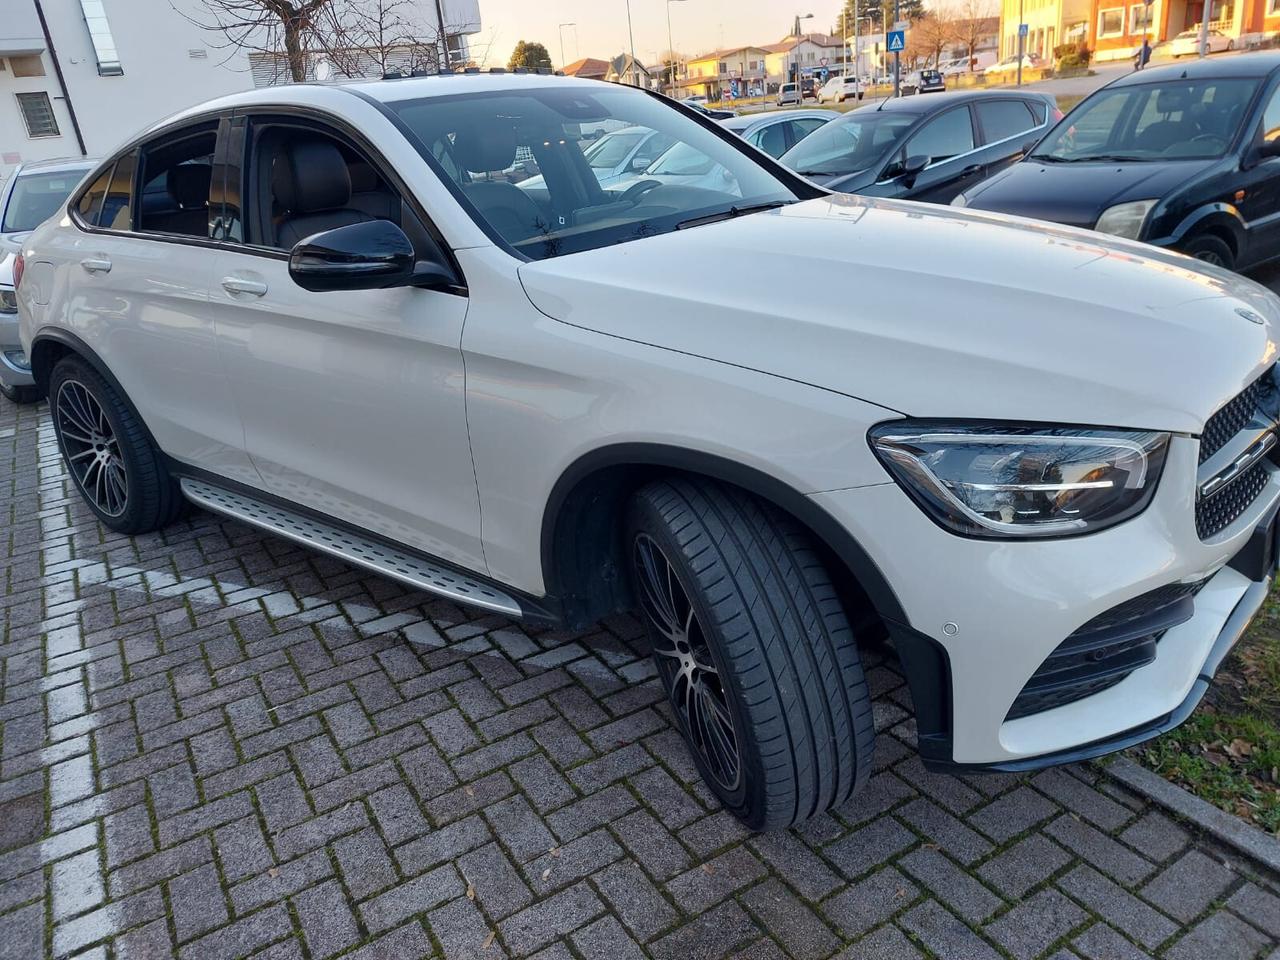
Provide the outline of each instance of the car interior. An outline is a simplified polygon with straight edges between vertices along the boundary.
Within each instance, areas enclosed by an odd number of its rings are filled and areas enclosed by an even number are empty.
[[[143,232],[157,232],[207,238],[209,234],[209,193],[217,131],[210,130],[144,150],[137,229]]]

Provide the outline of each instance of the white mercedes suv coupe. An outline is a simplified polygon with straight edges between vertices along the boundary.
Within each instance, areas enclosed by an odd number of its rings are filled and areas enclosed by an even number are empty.
[[[440,595],[506,615],[576,626],[630,608],[647,620],[658,672],[702,776],[729,809],[756,829],[794,824],[850,797],[868,776],[875,730],[859,651],[888,635],[910,680],[921,756],[933,770],[1021,770],[1102,754],[1151,737],[1185,718],[1268,591],[1276,562],[1279,301],[1253,282],[1135,242],[980,212],[828,194],[696,112],[639,89],[571,78],[481,74],[264,89],[212,102],[161,123],[115,152],[23,246],[17,285],[22,343],[51,408],[62,455],[89,507],[109,529],[132,534],[164,527],[188,501]],[[695,186],[641,178],[620,191],[603,188],[582,156],[582,131],[605,121],[658,131],[718,176]]]

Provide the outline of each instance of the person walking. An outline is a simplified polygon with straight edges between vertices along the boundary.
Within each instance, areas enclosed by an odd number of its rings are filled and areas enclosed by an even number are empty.
[[[1142,70],[1146,65],[1150,59],[1152,50],[1148,37],[1144,36],[1143,41],[1141,46],[1135,55],[1135,71]]]

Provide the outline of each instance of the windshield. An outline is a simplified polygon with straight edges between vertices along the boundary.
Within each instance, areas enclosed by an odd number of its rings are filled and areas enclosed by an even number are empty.
[[[1132,162],[1211,158],[1223,155],[1234,138],[1259,84],[1253,79],[1227,78],[1199,80],[1177,80],[1105,89],[1086,100],[1030,154],[1030,159],[1046,162],[1083,162],[1087,161]]]
[[[0,232],[23,232],[32,230],[58,210],[84,175],[85,168],[55,173],[30,173],[20,174],[14,184],[0,227]]]
[[[633,134],[606,134],[585,150],[584,155],[592,168],[601,169],[613,169],[622,163],[641,138],[641,133]]]
[[[478,223],[518,252],[537,260],[647,237],[796,200],[809,194],[793,190],[785,178],[685,113],[643,92],[622,86],[573,84],[558,88],[540,86],[482,94],[430,97],[390,103],[423,153],[452,187]],[[607,121],[655,131],[674,146],[644,173],[606,190],[589,171],[590,163],[579,144],[579,126]],[[697,169],[716,172],[711,176],[666,179],[648,178],[647,173],[688,174]],[[519,183],[540,175],[539,189],[518,189]]]
[[[885,112],[864,108],[827,124],[808,136],[780,158],[784,164],[805,175],[850,173],[872,166],[897,143],[918,118],[915,113]]]

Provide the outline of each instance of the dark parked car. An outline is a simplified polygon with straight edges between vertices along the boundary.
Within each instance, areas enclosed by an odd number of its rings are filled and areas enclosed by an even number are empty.
[[[946,92],[928,97],[897,98],[852,111],[811,134],[780,158],[783,163],[810,179],[833,190],[876,196],[907,198],[943,203],[1019,158],[1062,116],[1051,96],[1026,91]]]
[[[946,87],[942,73],[935,69],[925,69],[912,74],[901,84],[901,92],[905,95],[945,92]]]
[[[958,198],[955,204],[1055,221],[1173,248],[1212,263],[1240,270],[1280,256],[1280,53],[1259,53],[1222,60],[1204,60],[1152,68],[1126,76],[1093,93],[1018,163]]]

